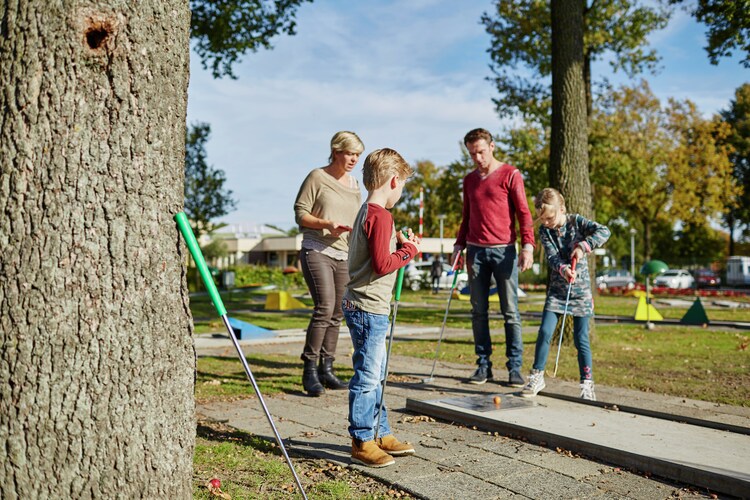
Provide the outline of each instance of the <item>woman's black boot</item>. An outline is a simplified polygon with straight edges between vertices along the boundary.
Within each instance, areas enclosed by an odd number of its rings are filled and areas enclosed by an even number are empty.
[[[305,359],[304,362],[303,378],[302,380],[304,389],[309,396],[316,397],[323,395],[325,390],[319,379],[316,360],[311,360]]]
[[[320,380],[324,385],[327,388],[334,390],[341,390],[348,389],[348,383],[344,382],[337,378],[333,372],[333,359],[329,358],[320,358],[319,375]]]

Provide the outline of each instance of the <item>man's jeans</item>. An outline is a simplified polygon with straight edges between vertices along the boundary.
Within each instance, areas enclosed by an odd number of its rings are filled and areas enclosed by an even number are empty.
[[[351,307],[344,301],[344,314],[350,333],[354,349],[353,360],[354,375],[349,382],[349,435],[361,441],[369,441],[374,439],[375,427],[378,417],[379,406],[382,394],[382,381],[385,376],[386,352],[386,340],[389,329],[388,315],[373,314]],[[386,408],[384,403],[378,438],[391,434]]]
[[[467,259],[469,275],[472,310],[472,326],[478,365],[487,364],[491,366],[490,357],[492,353],[488,314],[490,285],[493,275],[497,286],[501,311],[503,315],[506,340],[506,355],[508,359],[506,366],[509,371],[521,371],[523,346],[520,315],[518,309],[518,274],[516,250],[514,245],[498,248],[486,248],[469,245],[467,251]]]
[[[592,366],[592,357],[589,338],[589,316],[578,317],[573,316],[573,327],[574,343],[578,353],[578,357],[580,381],[589,380],[593,379]],[[535,354],[535,358],[533,368],[537,370],[544,370],[547,360],[549,352],[551,340],[558,323],[558,318],[564,314],[548,311],[545,309],[543,313],[542,321],[536,343]]]

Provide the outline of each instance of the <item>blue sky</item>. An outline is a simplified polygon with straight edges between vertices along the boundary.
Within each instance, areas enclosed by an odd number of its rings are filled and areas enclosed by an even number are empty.
[[[293,204],[299,185],[310,170],[327,164],[330,137],[338,130],[353,130],[363,139],[367,153],[382,146],[397,149],[409,163],[425,159],[442,166],[460,158],[460,142],[465,132],[480,125],[497,134],[505,124],[496,115],[492,101],[497,93],[489,80],[489,38],[479,21],[481,14],[494,8],[490,0],[434,0],[385,1],[317,0],[300,8],[297,15],[297,35],[275,38],[274,49],[245,56],[235,69],[238,80],[215,80],[192,54],[187,123],[208,122],[213,132],[207,146],[208,162],[227,173],[227,185],[238,201],[238,208],[222,220],[247,232],[265,223],[287,228],[293,227]],[[722,60],[718,66],[711,66],[704,50],[706,29],[679,9],[667,28],[650,39],[662,58],[659,75],[645,75],[653,91],[662,101],[670,97],[692,100],[708,116],[727,107],[737,87],[750,80],[750,71],[739,64],[740,57]],[[612,75],[608,66],[602,62],[593,68],[594,76],[606,75],[615,83],[627,83],[625,75]]]

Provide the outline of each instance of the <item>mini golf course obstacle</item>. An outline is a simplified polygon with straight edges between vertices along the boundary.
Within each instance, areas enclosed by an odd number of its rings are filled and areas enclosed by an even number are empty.
[[[279,291],[277,292],[271,292],[267,294],[264,309],[267,310],[280,310],[303,309],[309,309],[307,305],[295,298],[287,291]]]
[[[695,301],[682,318],[679,323],[691,325],[708,325],[710,322],[700,299],[700,297],[696,297]]]
[[[634,291],[633,295],[638,297],[639,299],[634,316],[635,321],[663,321],[663,317],[648,299],[647,300],[646,292],[640,291]]]
[[[269,330],[247,322],[230,317],[229,316],[228,320],[233,329],[238,340],[256,339],[267,338],[272,338],[276,336],[276,334]]]

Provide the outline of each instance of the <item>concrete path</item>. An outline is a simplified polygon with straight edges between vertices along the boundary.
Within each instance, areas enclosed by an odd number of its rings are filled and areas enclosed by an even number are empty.
[[[264,397],[292,456],[311,456],[347,466],[407,491],[417,498],[442,499],[529,498],[716,498],[726,494],[750,498],[750,488],[721,480],[711,491],[702,486],[703,476],[679,476],[687,485],[659,477],[652,468],[655,462],[646,460],[636,465],[624,463],[621,452],[639,440],[653,444],[642,456],[651,459],[662,457],[667,438],[697,445],[682,458],[686,468],[699,461],[715,463],[716,478],[730,469],[747,482],[750,423],[750,409],[733,407],[613,388],[597,386],[598,406],[578,403],[578,385],[549,378],[547,388],[529,408],[481,412],[466,419],[469,410],[450,405],[452,414],[430,416],[428,407],[446,406],[435,402],[453,398],[502,397],[511,402],[514,389],[492,382],[477,387],[461,383],[472,369],[464,365],[438,363],[435,380],[429,385],[420,382],[430,371],[433,361],[393,356],[386,398],[392,427],[398,438],[414,443],[418,454],[396,459],[396,465],[376,470],[349,463],[350,441],[347,431],[347,391],[328,391],[322,398],[310,398],[301,393]],[[199,415],[273,440],[271,429],[255,396],[242,401],[198,406]],[[273,343],[262,341],[242,341],[246,353],[281,353],[299,356],[305,332],[289,331],[277,336]],[[228,338],[197,338],[196,347],[199,355],[235,355]],[[437,328],[397,329],[397,338],[413,336],[437,337]],[[338,360],[346,360],[351,343],[342,334]],[[498,420],[517,427],[501,428],[487,422],[488,415],[495,413]],[[695,423],[728,430],[713,430],[713,437],[705,437]],[[672,415],[695,424],[671,422],[654,416]],[[446,336],[469,334],[464,330],[448,330]],[[496,369],[495,377],[507,377],[506,372]],[[587,443],[587,447],[576,449],[575,443]],[[676,477],[661,470],[661,476]]]

